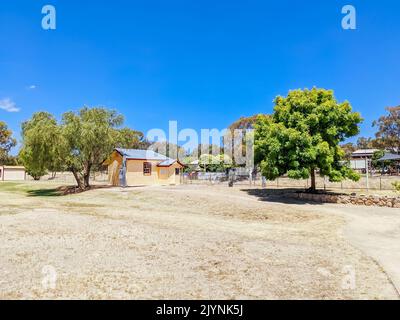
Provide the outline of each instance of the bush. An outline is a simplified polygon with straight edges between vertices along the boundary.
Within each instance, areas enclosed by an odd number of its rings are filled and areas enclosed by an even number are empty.
[[[392,184],[394,187],[396,191],[400,192],[400,181],[395,181],[397,182],[393,182]]]

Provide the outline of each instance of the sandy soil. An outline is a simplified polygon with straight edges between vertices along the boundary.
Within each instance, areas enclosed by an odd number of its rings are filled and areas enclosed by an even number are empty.
[[[349,236],[349,231],[362,220],[371,216],[363,207],[343,207],[293,203],[284,199],[270,199],[260,198],[250,191],[222,186],[195,186],[102,189],[63,197],[35,196],[17,188],[3,188],[0,183],[0,196],[2,203],[0,210],[0,298],[7,299],[67,298],[114,299],[199,299],[398,299],[398,294],[393,285],[391,274],[384,269],[372,252],[361,245],[369,230]],[[398,239],[400,230],[391,227],[394,239]],[[399,213],[385,211],[387,223],[390,215]],[[53,288],[48,284],[55,280]],[[351,211],[347,217],[345,210]],[[383,241],[382,246],[390,245]]]

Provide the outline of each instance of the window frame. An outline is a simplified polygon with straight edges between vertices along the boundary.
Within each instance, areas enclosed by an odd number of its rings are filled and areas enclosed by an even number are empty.
[[[151,176],[152,172],[152,163],[150,162],[143,162],[143,175],[146,176]]]

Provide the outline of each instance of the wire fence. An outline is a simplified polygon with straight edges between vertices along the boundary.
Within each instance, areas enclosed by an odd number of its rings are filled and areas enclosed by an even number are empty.
[[[229,184],[229,181],[233,180],[234,185],[252,186],[270,188],[289,188],[308,189],[311,185],[311,179],[305,179],[297,180],[286,177],[280,177],[273,181],[263,180],[259,174],[251,176],[247,175],[237,175],[232,179],[229,174],[223,173],[198,173],[196,174],[185,174],[183,178],[183,183],[188,184],[203,184],[218,185]],[[319,189],[340,190],[361,190],[359,191],[369,190],[394,191],[393,183],[400,180],[400,176],[374,175],[367,178],[364,174],[360,180],[356,182],[349,180],[345,180],[341,182],[330,182],[327,178],[319,177],[316,178],[316,184]]]
[[[41,177],[39,181],[53,182],[56,184],[76,184],[76,180],[71,172],[57,172],[55,173],[47,174]],[[90,177],[90,182],[92,183],[96,183],[103,184],[108,183],[108,176],[107,172],[95,172],[97,173],[92,173]],[[26,175],[26,180],[30,181],[34,181],[33,177]]]
[[[184,184],[227,185],[233,180],[233,185],[284,189],[286,188],[297,189],[308,189],[311,185],[311,180],[307,179],[297,180],[286,177],[281,177],[273,181],[263,180],[260,174],[250,175],[244,170],[235,172],[233,177],[228,173],[215,173],[205,172],[187,173],[182,176],[181,182]],[[342,182],[334,183],[323,177],[317,177],[316,181],[318,189],[337,190],[357,190],[361,191],[368,190],[394,191],[393,183],[400,180],[400,176],[379,175],[375,174],[367,178],[364,174],[358,182],[347,180]],[[59,173],[45,175],[39,180],[58,184],[75,184],[76,182],[72,173],[68,172],[57,172]],[[107,172],[97,172],[91,175],[90,180],[92,184],[109,184]],[[27,175],[26,180],[33,181],[33,178]]]

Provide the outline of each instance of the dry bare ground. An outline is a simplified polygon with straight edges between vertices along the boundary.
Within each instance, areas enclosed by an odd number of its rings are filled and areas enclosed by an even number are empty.
[[[123,189],[115,188],[94,190],[81,194],[58,197],[50,191],[31,190],[31,182],[27,185],[0,184],[0,299],[72,298],[91,299],[344,299],[398,299],[390,273],[379,264],[379,259],[358,245],[362,236],[349,237],[351,222],[361,218],[363,207],[354,207],[351,221],[346,218],[344,207],[293,203],[277,198],[266,199],[249,190],[219,186],[144,187]],[[55,270],[57,277],[54,290],[47,282],[49,270]],[[394,229],[397,238],[400,231]]]

